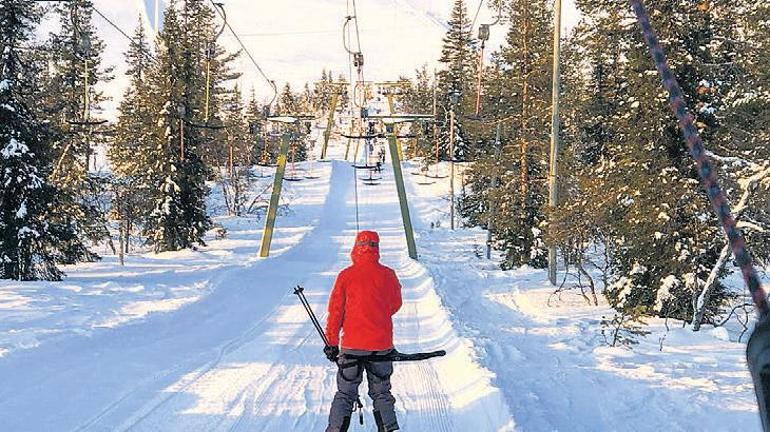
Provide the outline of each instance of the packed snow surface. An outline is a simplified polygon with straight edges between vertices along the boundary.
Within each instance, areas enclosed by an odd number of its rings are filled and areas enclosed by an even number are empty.
[[[332,162],[300,164],[319,178],[286,183],[270,258],[256,258],[264,221],[256,217],[215,217],[229,232],[225,239],[210,238],[198,251],[128,255],[124,267],[110,254],[103,261],[66,268],[69,277],[59,283],[0,282],[0,425],[7,431],[322,431],[335,386],[335,367],[323,358],[321,341],[291,289],[303,284],[312,307],[325,321],[325,304],[336,274],[350,263],[348,255],[356,230],[356,195],[358,199],[360,228],[381,232],[383,262],[395,269],[401,278],[405,303],[395,318],[395,344],[404,352],[446,349],[448,356],[424,362],[396,364],[393,385],[402,430],[412,432],[437,431],[734,431],[761,430],[741,345],[723,328],[695,333],[675,323],[668,333],[659,321],[650,322],[651,333],[632,349],[606,347],[601,332],[601,317],[612,313],[606,305],[590,306],[572,291],[554,297],[542,271],[526,268],[505,272],[483,255],[485,232],[475,229],[448,230],[448,178],[435,181],[415,174],[418,165],[407,162],[404,169],[420,260],[408,259],[392,172],[387,165],[379,186],[364,186],[355,176],[365,176],[340,159],[344,145],[333,147]],[[375,430],[364,382],[361,391],[366,407],[366,427],[354,422],[351,431]],[[208,202],[215,214],[221,214],[222,194],[216,186]],[[258,191],[270,185],[268,176],[251,187]]]

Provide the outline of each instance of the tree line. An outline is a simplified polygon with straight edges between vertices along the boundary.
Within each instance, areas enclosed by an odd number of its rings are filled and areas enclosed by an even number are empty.
[[[131,236],[137,237],[155,252],[172,251],[204,245],[204,235],[213,226],[205,203],[212,180],[222,187],[229,213],[239,215],[249,208],[244,192],[252,180],[253,166],[274,164],[277,156],[278,138],[268,133],[267,115],[311,114],[328,110],[334,86],[331,72],[323,70],[320,79],[297,92],[286,83],[272,107],[252,93],[247,97],[237,81],[241,74],[232,67],[240,52],[229,52],[216,40],[221,26],[216,13],[205,0],[171,0],[167,6],[161,32],[150,34],[139,22],[126,55],[128,86],[119,102],[117,119],[111,123],[95,114],[106,97],[100,89],[114,80],[114,70],[102,60],[105,44],[93,26],[94,7],[91,0],[47,4],[26,0],[0,0],[0,184],[0,279],[57,280],[63,276],[60,265],[100,259],[94,247],[105,244],[122,257],[129,249]],[[298,161],[307,158],[304,124],[292,136],[292,158]],[[96,169],[96,149],[106,149],[110,168],[107,173]],[[43,21],[59,23],[57,29],[41,37],[37,33]]]
[[[566,274],[584,288],[587,301],[596,303],[596,291],[602,291],[623,321],[649,316],[671,317],[691,322],[696,331],[702,323],[713,323],[742,292],[729,288],[724,280],[733,272],[729,247],[699,181],[694,162],[690,158],[629,4],[610,0],[577,0],[581,21],[562,42],[562,69],[559,195],[561,204],[555,211],[548,208],[548,189],[554,16],[551,0],[507,0],[491,4],[502,10],[502,24],[491,31],[506,31],[505,41],[483,68],[481,95],[482,115],[475,116],[479,49],[464,0],[455,0],[435,79],[426,69],[419,70],[408,92],[404,108],[426,113],[437,94],[439,133],[425,130],[413,153],[430,162],[450,159],[467,164],[465,192],[456,206],[467,225],[489,228],[504,270],[521,266],[546,267],[548,245],[557,245]],[[767,124],[770,119],[768,57],[770,5],[754,1],[661,0],[646,2],[706,146],[717,168],[758,265],[766,265],[770,256],[770,150]],[[451,93],[460,95],[456,105],[455,154],[448,155],[449,129],[446,113],[452,109]],[[494,145],[498,123],[501,127],[501,146]]]

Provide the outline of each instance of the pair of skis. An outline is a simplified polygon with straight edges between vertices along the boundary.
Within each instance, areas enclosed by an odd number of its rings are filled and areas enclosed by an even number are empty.
[[[401,353],[394,349],[389,353],[381,355],[360,355],[344,354],[345,358],[351,360],[355,360],[355,362],[350,363],[344,367],[354,366],[361,362],[394,362],[417,361],[427,360],[431,358],[445,356],[447,351],[443,350],[421,353]],[[330,346],[329,342],[318,319],[304,294],[304,287],[298,285],[294,289],[294,293],[299,299],[309,316],[320,337],[326,346]]]

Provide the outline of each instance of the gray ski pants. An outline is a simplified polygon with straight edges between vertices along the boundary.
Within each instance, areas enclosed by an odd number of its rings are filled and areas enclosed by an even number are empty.
[[[359,356],[370,355],[380,355],[387,354],[391,350],[375,352],[343,349],[338,361],[339,367],[337,375],[337,382],[338,390],[335,395],[330,409],[329,422],[326,432],[337,432],[344,430],[343,426],[346,422],[345,417],[350,422],[354,406],[358,398],[358,389],[363,379],[363,372],[366,370],[370,398],[372,399],[375,416],[379,416],[385,431],[392,431],[399,430],[395,412],[395,398],[392,396],[390,378],[393,372],[392,362],[369,362],[345,368],[341,366],[357,363],[345,358],[345,353]]]

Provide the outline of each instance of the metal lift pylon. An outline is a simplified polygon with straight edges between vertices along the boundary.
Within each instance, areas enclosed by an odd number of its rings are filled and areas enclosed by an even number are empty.
[[[333,91],[330,107],[329,115],[323,137],[323,142],[320,159],[322,161],[327,161],[327,155],[328,147],[334,123],[334,118],[339,100],[340,96],[344,93],[346,87],[350,84],[346,82],[335,82],[331,84]]]
[[[371,116],[368,118],[379,118],[385,124],[386,132],[396,185],[409,256],[417,261],[418,257],[414,233],[403,176],[403,172],[401,164],[401,159],[399,155],[397,141],[399,137],[396,133],[395,126],[400,123],[405,123],[415,121],[420,121],[433,120],[434,116],[412,115],[405,115],[401,116]]]
[[[280,150],[277,160],[276,172],[274,176],[273,186],[269,205],[266,220],[260,251],[260,257],[268,257],[270,252],[271,245],[280,198],[286,168],[290,139],[290,132],[285,132],[282,136]]]
[[[386,132],[393,169],[400,207],[405,233],[409,257],[415,260],[418,260],[416,245],[411,217],[408,205],[408,200],[406,194],[401,164],[401,160],[398,150],[397,137],[393,123],[386,123]]]
[[[276,172],[274,176],[273,186],[270,200],[260,249],[259,256],[264,258],[269,256],[275,225],[286,168],[290,143],[292,136],[291,131],[285,130],[281,137],[281,142],[280,151],[277,160]],[[297,117],[287,116],[282,117],[269,117],[268,120],[286,125],[297,125],[300,120],[311,118],[310,116],[301,116]]]

